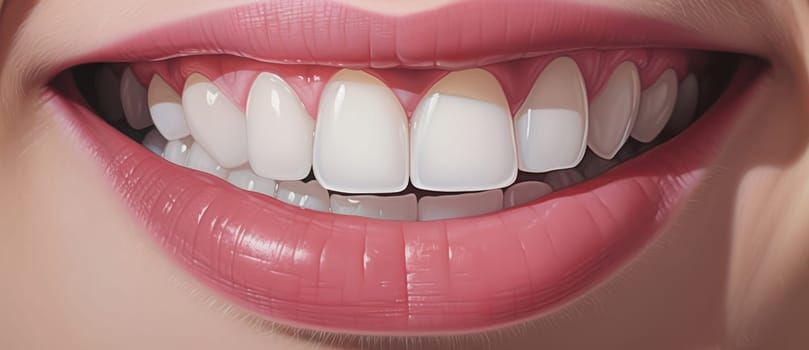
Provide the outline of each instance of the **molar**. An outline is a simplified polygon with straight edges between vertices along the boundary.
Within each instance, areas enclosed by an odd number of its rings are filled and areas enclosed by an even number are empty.
[[[668,124],[665,129],[666,133],[673,135],[678,134],[685,130],[689,126],[696,116],[699,97],[699,84],[697,78],[693,74],[689,74],[680,84],[674,110]]]
[[[122,106],[122,102],[120,90],[121,84],[121,78],[116,75],[108,65],[104,65],[96,74],[95,79],[96,92],[98,97],[99,111],[104,119],[110,121],[117,121],[125,118]]]
[[[139,130],[145,129],[152,125],[152,121],[149,112],[148,108],[147,91],[145,87],[141,85],[137,78],[130,68],[126,68],[121,78],[120,93],[122,105],[125,117],[129,125],[133,128]]]

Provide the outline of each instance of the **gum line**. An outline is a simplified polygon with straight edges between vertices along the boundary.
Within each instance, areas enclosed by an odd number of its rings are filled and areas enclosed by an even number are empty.
[[[705,52],[667,49],[627,49],[606,51],[596,50],[584,50],[499,63],[479,67],[489,72],[499,81],[506,95],[512,114],[516,113],[527,97],[536,79],[550,62],[559,57],[569,56],[577,62],[584,78],[590,100],[598,95],[615,68],[622,63],[627,61],[635,63],[639,71],[643,89],[652,85],[666,69],[673,69],[681,80],[689,73],[697,73],[706,58]],[[305,65],[294,65],[267,63],[234,56],[216,55],[212,56],[194,56],[155,62],[132,63],[131,68],[143,85],[147,86],[155,74],[159,75],[177,92],[181,94],[186,80],[191,74],[198,73],[208,77],[243,113],[252,83],[261,72],[272,72],[283,78],[298,95],[311,116],[317,117],[321,93],[332,76],[343,68],[338,67]],[[377,77],[393,91],[404,107],[410,117],[420,101],[433,85],[451,72],[447,70],[398,69],[365,69],[364,71]]]

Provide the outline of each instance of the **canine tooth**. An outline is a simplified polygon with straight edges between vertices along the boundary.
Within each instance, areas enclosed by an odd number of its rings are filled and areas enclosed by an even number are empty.
[[[699,84],[695,75],[689,74],[681,83],[679,87],[678,94],[673,113],[668,125],[666,127],[666,131],[671,134],[678,134],[683,131],[689,126],[696,116],[696,112],[699,98]]]
[[[320,184],[330,190],[348,193],[398,193],[407,187],[409,174],[409,149],[407,116],[401,104],[391,90],[375,77],[363,72],[343,70],[333,77],[326,87],[321,98],[315,133],[313,164],[314,173]]]
[[[648,143],[653,141],[663,130],[672,115],[677,97],[678,83],[676,73],[670,69],[665,71],[657,81],[651,86],[642,92],[640,105],[637,119],[632,132],[632,137],[641,142]]]
[[[599,96],[595,98],[590,107],[588,142],[590,149],[599,156],[606,159],[612,159],[626,142],[635,123],[640,103],[640,83],[638,70],[633,62],[624,62],[615,69]]]
[[[432,197],[424,197],[419,201],[418,212],[420,221],[431,221],[476,216],[499,211],[503,208],[503,190],[493,190],[484,192]]]
[[[417,107],[411,121],[411,180],[414,186],[421,189],[448,192],[480,191],[506,187],[515,181],[517,174],[517,159],[513,125],[505,95],[498,81],[489,73],[481,69],[473,69],[449,74],[435,85]]]
[[[147,91],[145,87],[141,85],[137,78],[130,68],[126,68],[121,78],[120,93],[122,105],[125,117],[129,125],[133,128],[139,130],[144,129],[152,125],[152,121],[149,112],[148,108]]]
[[[546,175],[544,179],[544,182],[551,186],[554,191],[558,191],[571,186],[575,185],[584,181],[585,179],[582,174],[578,171],[574,169],[566,169],[552,172]]]
[[[190,136],[190,132],[187,125],[180,95],[176,92],[158,75],[154,75],[150,83],[148,90],[148,103],[152,119],[156,128],[166,139],[172,141]]]
[[[368,196],[343,196],[335,194],[331,196],[331,209],[333,213],[338,214],[358,216],[388,220],[411,221],[418,221],[418,202],[415,194],[410,194],[402,196],[390,197]]]
[[[190,138],[185,138],[187,139],[176,140],[168,142],[163,152],[163,158],[173,163],[184,167],[187,163],[188,153],[193,142]]]
[[[317,181],[311,181],[307,183],[299,181],[283,182],[278,184],[276,195],[277,199],[295,206],[308,209],[324,212],[330,212],[330,200],[328,191],[321,186]]]
[[[213,83],[203,76],[195,73],[187,79],[182,98],[187,124],[196,142],[206,150],[217,163],[227,168],[237,168],[247,163],[246,121],[244,115]]]
[[[575,167],[582,159],[587,148],[588,102],[585,82],[575,61],[566,56],[555,60],[548,65],[537,79],[524,104],[516,115],[515,127],[520,171],[539,173]]]
[[[296,94],[282,78],[272,73],[261,73],[254,82],[251,88],[246,108],[247,122],[247,151],[251,168],[260,176],[283,181],[291,181],[304,179],[309,175],[312,165],[312,152],[315,123]]]
[[[249,169],[239,169],[231,172],[228,176],[228,182],[244,190],[260,193],[273,197],[276,193],[277,184],[274,180],[261,177],[257,175]]]
[[[125,118],[123,110],[120,90],[121,80],[113,71],[109,66],[105,65],[96,74],[95,79],[95,83],[98,99],[99,111],[104,120],[113,121],[121,120]]]
[[[543,182],[527,181],[512,186],[505,191],[504,200],[504,208],[510,208],[522,205],[533,201],[553,192],[551,186]]]
[[[228,170],[224,168],[219,164],[203,149],[199,143],[194,143],[190,148],[188,152],[188,157],[186,167],[213,175],[225,179],[228,177]]]
[[[145,137],[142,143],[145,147],[154,153],[158,155],[162,155],[168,141],[156,130],[150,130]]]

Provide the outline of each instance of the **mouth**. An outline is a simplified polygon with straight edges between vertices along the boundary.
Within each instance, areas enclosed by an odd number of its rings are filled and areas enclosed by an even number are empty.
[[[330,2],[302,3],[293,1],[257,4],[223,10],[152,29],[65,63],[53,76],[48,102],[88,149],[132,212],[170,256],[201,281],[252,312],[285,325],[328,332],[407,335],[481,332],[522,323],[549,313],[589,291],[625,265],[674,219],[721,149],[735,113],[768,67],[758,59],[728,52],[721,44],[696,41],[692,32],[671,25],[595,7],[565,3],[468,1],[406,16],[382,15]]]

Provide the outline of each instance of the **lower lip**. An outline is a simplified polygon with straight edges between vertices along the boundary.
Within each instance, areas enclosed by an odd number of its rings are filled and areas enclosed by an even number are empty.
[[[730,128],[734,113],[754,88],[759,71],[753,63],[744,65],[724,97],[697,124],[677,138],[593,180],[549,196],[526,206],[480,217],[434,222],[387,222],[297,209],[262,195],[242,191],[219,179],[169,164],[119,133],[84,107],[51,90],[48,103],[100,163],[124,201],[170,255],[195,276],[244,307],[277,321],[302,328],[360,334],[399,334],[468,333],[508,326],[534,318],[590,289],[640,250],[665,224],[701,178],[707,164],[716,156]],[[60,91],[76,91],[65,75],[56,81]]]

